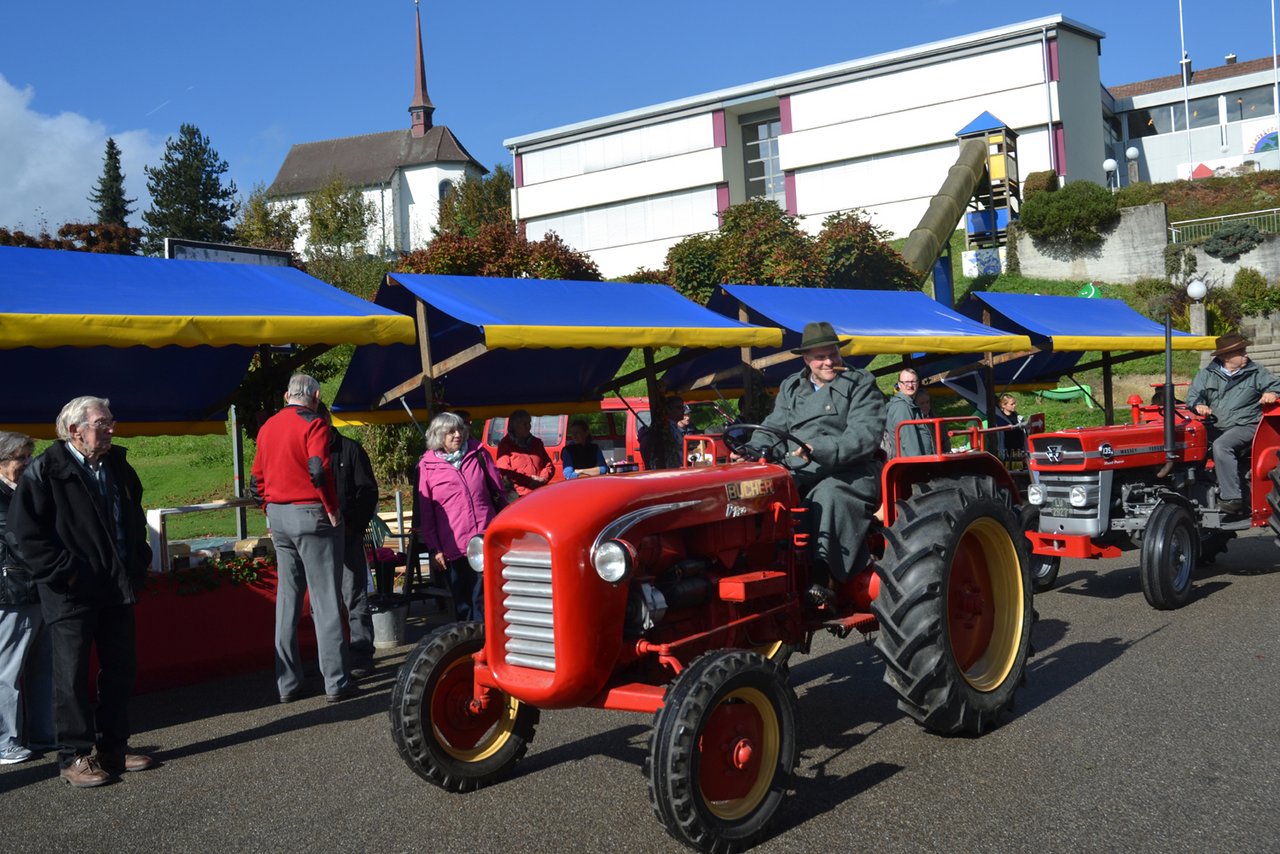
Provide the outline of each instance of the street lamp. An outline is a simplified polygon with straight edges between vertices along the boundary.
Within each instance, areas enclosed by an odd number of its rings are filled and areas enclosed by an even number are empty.
[[[1202,301],[1207,293],[1207,287],[1205,282],[1199,278],[1193,278],[1186,284],[1186,293],[1193,302],[1189,307],[1189,323],[1191,335],[1206,336],[1206,313],[1205,306]],[[1203,367],[1209,363],[1209,353],[1201,352],[1200,357],[1200,366]]]
[[[1118,184],[1118,175],[1117,173],[1118,165],[1116,160],[1112,158],[1107,158],[1102,165],[1107,178],[1107,184],[1113,193],[1116,191]]]
[[[1189,298],[1198,304],[1207,295],[1207,287],[1204,281],[1198,278],[1194,278],[1186,285],[1186,292]]]
[[[1138,162],[1141,152],[1137,147],[1133,146],[1126,149],[1125,154],[1127,161],[1128,184],[1132,185],[1139,182],[1139,171]]]

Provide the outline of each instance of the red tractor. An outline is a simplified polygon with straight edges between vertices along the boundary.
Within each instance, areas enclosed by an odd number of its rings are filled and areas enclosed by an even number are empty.
[[[1210,452],[1209,425],[1184,405],[1173,405],[1173,419],[1164,418],[1165,405],[1146,405],[1136,396],[1130,398],[1131,424],[1080,428],[1030,436],[1031,468],[1036,482],[1028,487],[1024,519],[1032,553],[1032,580],[1038,592],[1053,586],[1061,557],[1110,558],[1129,550],[1141,549],[1139,574],[1144,595],[1150,605],[1161,610],[1180,608],[1191,596],[1193,571],[1199,563],[1211,561],[1240,530],[1269,524],[1280,532],[1273,508],[1280,508],[1280,477],[1276,467],[1280,436],[1280,405],[1266,407],[1254,437],[1246,498],[1251,506],[1242,518],[1221,511]]]
[[[797,757],[796,698],[787,681],[786,656],[807,650],[816,631],[873,633],[899,706],[931,732],[976,735],[996,726],[1023,681],[1033,614],[1024,540],[1015,511],[1016,489],[994,456],[978,451],[892,461],[883,468],[883,525],[873,525],[866,566],[838,590],[836,606],[814,609],[801,596],[809,588],[804,505],[785,464],[795,438],[757,425],[734,425],[724,436],[731,449],[751,462],[601,477],[548,486],[507,507],[468,551],[473,565],[484,572],[486,623],[452,624],[425,638],[409,656],[394,688],[390,713],[394,739],[402,759],[422,778],[452,792],[468,791],[498,780],[526,754],[542,710],[593,707],[653,714],[654,724],[645,771],[651,805],[670,835],[701,850],[732,851],[757,842],[783,798]],[[770,447],[751,447],[766,433]]]

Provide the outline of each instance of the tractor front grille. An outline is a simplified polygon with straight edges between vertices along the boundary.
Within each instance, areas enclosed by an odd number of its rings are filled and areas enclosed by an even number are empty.
[[[1109,524],[1112,479],[1112,472],[1108,471],[1081,474],[1049,473],[1041,471],[1038,480],[1045,491],[1045,500],[1040,506],[1040,531],[1046,533],[1053,532],[1096,536],[1106,531]],[[1073,487],[1084,487],[1086,497],[1084,506],[1072,506],[1069,497]]]
[[[505,659],[508,664],[554,672],[556,668],[551,557],[549,548],[532,548],[524,543],[502,555],[502,585],[505,634]]]

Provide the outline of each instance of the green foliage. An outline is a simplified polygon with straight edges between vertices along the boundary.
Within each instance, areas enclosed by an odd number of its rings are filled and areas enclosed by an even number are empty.
[[[483,225],[473,238],[459,232],[439,234],[426,248],[405,255],[396,268],[399,272],[514,278],[566,279],[600,281],[599,270],[589,256],[571,249],[554,232],[535,242],[528,241],[522,228],[511,222]]]
[[[511,175],[503,165],[497,165],[488,175],[478,178],[468,177],[460,183],[451,185],[440,200],[436,234],[459,234],[469,237],[477,237],[483,225],[508,224],[512,221],[511,210],[511,193],[515,184]]]
[[[1053,169],[1029,173],[1022,182],[1022,197],[1024,202],[1037,194],[1044,192],[1053,192],[1059,189],[1059,182],[1057,174]]]
[[[1113,226],[1119,220],[1119,212],[1114,194],[1092,181],[1073,181],[1055,192],[1038,193],[1025,201],[1021,211],[1021,224],[1034,239],[1053,245],[1078,247],[1096,244],[1102,240],[1102,232]]]
[[[916,277],[878,227],[874,226],[860,210],[827,216],[816,239],[803,231],[795,218],[767,199],[755,199],[731,207],[722,216],[722,225],[717,233],[693,235],[671,247],[666,258],[666,279],[681,294],[704,305],[720,283],[764,284],[768,285],[878,289],[916,289]]]
[[[120,163],[120,150],[112,138],[108,138],[106,143],[103,172],[87,200],[95,206],[96,223],[127,227],[127,218],[134,211],[130,206],[137,200],[125,198],[124,177]]]
[[[389,424],[385,425],[367,425],[359,428],[359,440],[368,454],[381,490],[417,487],[416,471],[418,462],[425,451],[425,438],[418,428],[411,424]]]
[[[668,278],[668,273],[664,270],[657,270],[646,268],[641,268],[630,274],[619,277],[615,280],[626,282],[670,285]]]
[[[226,243],[233,236],[229,223],[235,218],[238,209],[234,180],[224,185],[221,178],[230,168],[212,147],[208,138],[194,125],[182,124],[177,138],[168,139],[161,166],[145,168],[148,189],[152,200],[151,208],[143,214],[145,249],[150,254],[162,254],[164,238],[169,237]]]
[[[1227,260],[1233,260],[1257,247],[1262,241],[1262,232],[1253,224],[1246,221],[1232,221],[1224,224],[1203,243],[1203,250],[1212,257]]]
[[[137,254],[142,234],[141,229],[113,224],[66,223],[59,228],[56,237],[43,230],[37,237],[20,231],[11,232],[0,227],[0,246],[11,246],[88,252],[102,254]]]
[[[344,258],[363,253],[368,237],[368,230],[375,220],[375,213],[372,204],[366,201],[358,188],[349,187],[341,178],[336,176],[307,196],[307,213],[309,229],[307,239],[309,259],[332,258]]]
[[[1167,244],[1164,250],[1165,269],[1166,275],[1172,279],[1192,276],[1197,271],[1198,261],[1194,246],[1187,244]]]
[[[1280,288],[1272,287],[1261,272],[1253,268],[1243,267],[1236,271],[1230,290],[1231,295],[1241,316],[1265,316],[1280,310]]]
[[[299,225],[294,216],[291,204],[273,205],[268,199],[265,185],[257,184],[247,199],[241,201],[239,217],[234,227],[234,243],[245,246],[290,251],[294,248],[299,231]]]
[[[306,271],[313,276],[360,298],[372,300],[385,275],[392,268],[392,264],[378,257],[367,255],[357,255],[350,257],[335,255],[322,255],[309,259],[306,264]]]
[[[1232,177],[1212,177],[1190,181],[1182,180],[1156,184],[1141,182],[1121,188],[1115,195],[1121,207],[1130,207],[1159,202],[1166,203],[1170,222],[1252,212],[1280,207],[1280,170],[1263,170]]]
[[[887,244],[887,232],[871,223],[870,219],[859,210],[829,215],[824,220],[822,229],[815,243],[818,264],[824,269],[824,284],[830,288],[893,290],[917,290],[917,277],[898,252]]]
[[[698,234],[688,237],[671,247],[666,257],[666,267],[671,285],[681,295],[700,304],[706,304],[721,281],[717,270],[719,253],[719,241],[716,235]]]

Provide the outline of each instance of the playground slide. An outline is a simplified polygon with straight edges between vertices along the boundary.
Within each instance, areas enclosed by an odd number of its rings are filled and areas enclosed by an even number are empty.
[[[950,169],[940,190],[932,199],[918,226],[911,232],[901,252],[905,260],[922,278],[931,272],[934,262],[941,256],[983,177],[987,164],[987,145],[985,139],[967,139],[961,141],[959,158]]]

